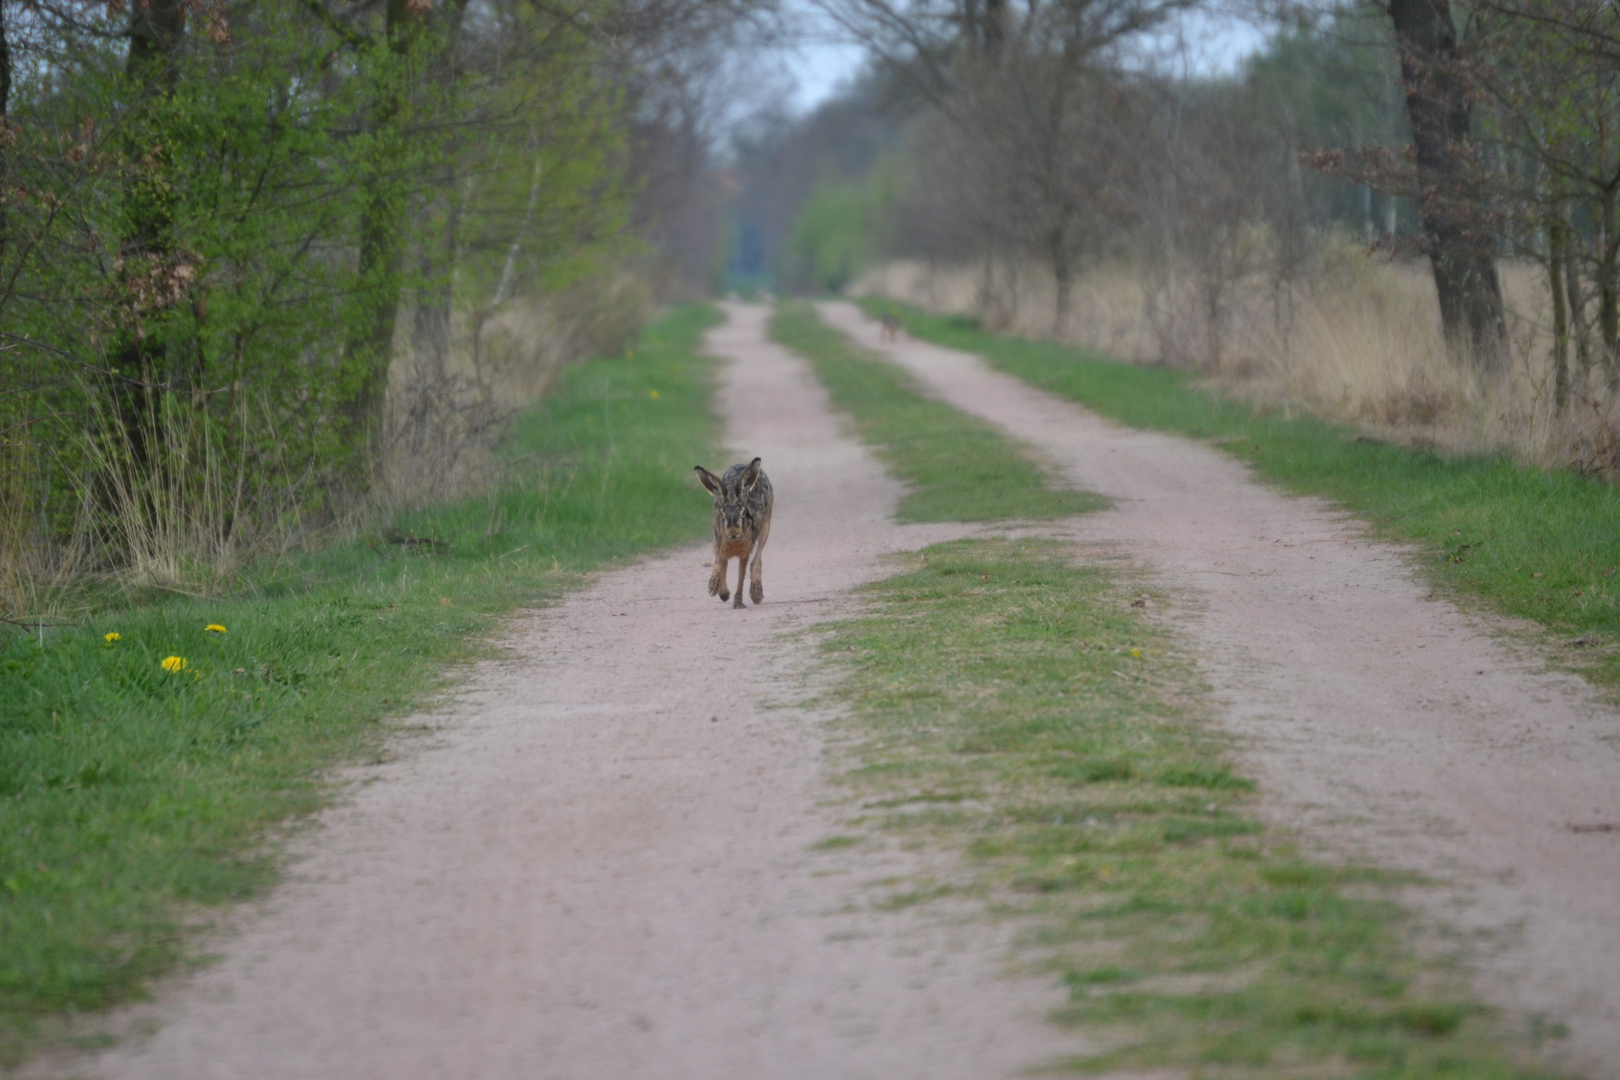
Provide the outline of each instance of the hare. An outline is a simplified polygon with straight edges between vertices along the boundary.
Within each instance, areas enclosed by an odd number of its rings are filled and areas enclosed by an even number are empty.
[[[773,503],[773,489],[761,466],[761,459],[756,457],[747,465],[735,464],[718,477],[701,466],[694,466],[700,481],[714,496],[715,561],[709,582],[709,593],[724,602],[730,598],[726,581],[728,560],[738,558],[737,588],[734,607],[743,608],[743,580],[752,559],[750,597],[755,606],[763,602],[761,553],[769,534]]]
[[[880,339],[882,343],[897,342],[900,327],[900,320],[898,314],[892,310],[883,314],[881,321],[881,328]]]

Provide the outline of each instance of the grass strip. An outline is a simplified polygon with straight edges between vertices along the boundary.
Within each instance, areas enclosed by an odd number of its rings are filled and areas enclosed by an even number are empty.
[[[224,598],[180,597],[95,611],[74,628],[0,636],[0,1065],[14,1062],[46,1033],[40,1022],[54,1013],[102,1008],[139,995],[145,980],[185,958],[185,928],[213,906],[247,897],[274,881],[279,861],[265,842],[277,825],[318,808],[331,789],[322,770],[379,750],[386,717],[404,714],[442,685],[455,662],[486,651],[497,617],[555,596],[584,572],[636,552],[707,535],[711,507],[691,479],[692,462],[718,459],[718,433],[711,406],[713,364],[696,353],[702,331],[719,318],[710,307],[688,305],[647,328],[632,353],[567,369],[556,392],[520,420],[510,440],[514,481],[488,498],[400,516],[394,527],[423,543],[389,544],[376,537],[304,557]]]
[[[769,323],[770,338],[806,358],[829,392],[836,407],[852,417],[859,436],[909,488],[896,513],[901,522],[978,521],[1055,518],[1097,509],[1108,502],[1098,495],[1057,487],[1052,477],[994,427],[927,396],[911,376],[822,323],[810,305],[794,304],[779,307]]]
[[[982,356],[1001,370],[1130,425],[1217,440],[1225,450],[1251,463],[1260,475],[1293,492],[1325,496],[1373,524],[1384,537],[1419,544],[1433,582],[1459,598],[1474,597],[1498,612],[1539,622],[1572,642],[1567,662],[1601,685],[1620,687],[1620,489],[1567,471],[1546,472],[1517,464],[1507,456],[1446,457],[1427,450],[1371,441],[1351,427],[1226,399],[1198,386],[1194,375],[1166,368],[1120,363],[1074,347],[986,333],[971,319],[930,315],[883,300],[867,299],[862,303],[870,314],[898,310],[908,332],[921,339]]]
[[[850,702],[851,783],[862,798],[862,816],[827,848],[885,838],[967,852],[968,878],[902,883],[882,904],[893,907],[956,893],[1031,923],[1027,959],[1049,965],[1071,988],[1060,1022],[1081,1026],[1105,1051],[1067,1064],[1075,1073],[1172,1067],[1222,1077],[1352,1076],[1509,1078],[1530,1076],[1536,1040],[1472,1001],[1445,962],[1416,960],[1405,915],[1382,896],[1394,882],[1372,871],[1324,866],[1302,859],[1251,817],[1251,784],[1231,770],[1211,722],[1215,707],[1166,625],[1152,617],[1137,579],[1106,569],[1074,564],[1072,552],[1049,540],[985,539],[938,545],[909,557],[906,570],[867,589],[870,604],[864,616],[836,625],[823,648],[847,674],[838,692]]]

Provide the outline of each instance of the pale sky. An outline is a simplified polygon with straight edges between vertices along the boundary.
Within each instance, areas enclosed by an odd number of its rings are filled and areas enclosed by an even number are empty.
[[[1157,44],[1167,51],[1174,48],[1178,35],[1188,43],[1185,61],[1186,75],[1202,75],[1233,71],[1248,56],[1263,46],[1267,31],[1251,23],[1228,16],[1197,12],[1184,16],[1176,28],[1161,35]],[[806,43],[787,53],[784,65],[797,84],[792,101],[799,110],[807,112],[830,96],[859,70],[864,60],[864,52],[859,46],[822,41]]]

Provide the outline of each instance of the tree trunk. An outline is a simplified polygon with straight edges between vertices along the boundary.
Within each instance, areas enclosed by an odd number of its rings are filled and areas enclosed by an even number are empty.
[[[988,320],[993,297],[994,285],[994,245],[988,242],[984,244],[977,291],[977,307],[982,320]]]
[[[993,56],[999,53],[1006,37],[1007,10],[1006,0],[985,0],[984,7],[982,34],[983,49],[986,54]]]
[[[1071,297],[1073,276],[1066,235],[1062,228],[1054,228],[1049,237],[1049,254],[1053,268],[1055,291],[1054,318],[1052,331],[1054,338],[1061,340],[1067,321]]]
[[[131,229],[121,242],[120,259],[126,281],[143,277],[153,280],[164,274],[173,252],[171,195],[166,173],[173,164],[164,139],[148,134],[137,120],[131,123],[126,149],[133,173],[125,180],[124,193]],[[114,375],[113,396],[123,445],[115,450],[128,456],[130,466],[142,474],[150,467],[156,448],[160,387],[167,381],[167,342],[143,323],[144,314],[133,307],[112,346],[108,363]],[[140,109],[142,101],[170,96],[178,78],[177,58],[185,34],[186,0],[152,0],[131,5],[125,73],[134,109]]]
[[[12,61],[6,22],[7,15],[5,0],[0,0],[0,274],[4,271],[9,235],[9,220],[5,193],[9,186],[9,136],[9,97],[12,80]],[[4,302],[4,298],[0,296],[0,307]]]
[[[1566,409],[1570,392],[1568,353],[1569,337],[1567,313],[1567,295],[1563,280],[1567,243],[1561,211],[1555,208],[1547,224],[1549,289],[1551,294],[1554,374],[1554,399],[1556,411],[1561,414]]]
[[[1602,345],[1601,357],[1608,386],[1611,390],[1620,389],[1620,333],[1620,264],[1620,235],[1616,235],[1616,192],[1612,189],[1604,192],[1600,210],[1599,260],[1597,270],[1599,309],[1599,329]]]
[[[345,364],[350,372],[344,409],[353,448],[371,452],[383,414],[403,283],[406,198],[394,184],[396,168],[388,156],[399,153],[397,149],[380,151],[360,217],[357,271],[369,303],[345,346]],[[398,64],[372,111],[372,127],[396,140],[404,137],[398,129],[408,120],[410,88],[404,82],[407,58],[417,49],[433,18],[406,0],[386,0],[385,29],[388,52]],[[452,0],[438,17],[445,22],[442,47],[435,59],[435,74],[442,74],[457,39],[467,0]]]
[[[1217,270],[1206,277],[1203,290],[1204,312],[1207,324],[1208,342],[1207,362],[1208,370],[1219,371],[1224,359],[1224,327],[1223,323],[1224,291],[1224,275]]]
[[[368,302],[345,347],[346,362],[355,373],[343,408],[349,424],[349,434],[356,449],[366,449],[375,432],[385,399],[400,297],[402,251],[399,236],[402,213],[401,200],[383,189],[384,181],[377,182],[361,213],[357,270],[362,288],[368,295]]]
[[[1505,371],[1509,354],[1500,287],[1496,269],[1494,236],[1484,213],[1466,189],[1471,112],[1468,87],[1454,70],[1459,51],[1448,0],[1391,0],[1390,9],[1394,25],[1419,178],[1417,197],[1447,340],[1465,350],[1484,375]]]
[[[1566,301],[1574,347],[1576,379],[1583,389],[1592,364],[1590,348],[1590,330],[1586,319],[1585,302],[1580,279],[1580,265],[1576,255],[1576,248],[1572,237],[1565,236],[1563,279],[1566,296]]]

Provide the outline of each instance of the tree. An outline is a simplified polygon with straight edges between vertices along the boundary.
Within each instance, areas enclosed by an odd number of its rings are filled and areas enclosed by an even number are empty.
[[[1086,214],[1095,201],[1087,196],[1093,109],[1109,51],[1181,11],[1197,6],[1199,0],[1031,0],[1017,9],[995,0],[822,0],[821,4],[841,26],[867,45],[963,132],[963,152],[988,156],[981,174],[1000,173],[1001,189],[985,193],[1026,211],[1016,229],[987,236],[986,252],[1038,252],[1051,270],[1056,287],[1055,328],[1066,322],[1077,262],[1084,247]],[[982,221],[995,229],[993,215]]]
[[[301,517],[331,518],[366,484],[381,416],[405,406],[389,383],[397,328],[442,361],[450,330],[599,270],[630,247],[629,140],[639,102],[625,88],[662,51],[692,47],[741,9],[723,0],[593,0],[561,10],[527,0],[480,0],[475,20],[459,0],[247,0],[227,6],[205,0],[32,0],[25,17],[7,0],[0,4],[0,173],[0,431],[34,446],[13,523],[53,552],[75,544],[97,566],[142,564],[144,545],[165,548],[159,576],[172,576],[187,559],[250,547]]]
[[[1561,408],[1599,365],[1610,390],[1620,390],[1620,161],[1620,14],[1610,5],[1593,5],[1571,0],[1504,0],[1482,4],[1481,58],[1471,72],[1492,106],[1503,165],[1494,178],[1497,197],[1524,225],[1512,235],[1518,251],[1546,265],[1553,312],[1556,397]],[[1575,355],[1576,372],[1566,370],[1571,344]]]
[[[1390,0],[1389,9],[1395,33],[1415,157],[1417,199],[1447,339],[1465,348],[1484,374],[1504,371],[1508,358],[1506,327],[1495,259],[1496,228],[1475,176],[1479,165],[1472,141],[1472,90],[1464,72],[1449,0]]]

